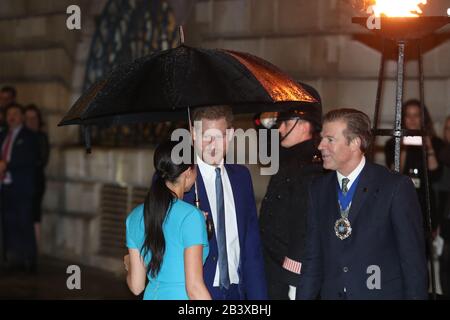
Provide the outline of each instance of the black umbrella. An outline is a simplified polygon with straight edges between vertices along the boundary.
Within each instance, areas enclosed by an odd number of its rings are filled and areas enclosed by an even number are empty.
[[[181,45],[175,48],[154,53],[118,67],[103,79],[97,82],[78,99],[59,124],[60,126],[73,124],[88,125],[104,124],[109,125],[141,122],[186,119],[186,108],[226,104],[232,106],[235,113],[255,113],[263,111],[272,111],[275,107],[279,109],[284,104],[316,102],[314,98],[290,77],[265,60],[246,53],[217,49],[200,49]]]

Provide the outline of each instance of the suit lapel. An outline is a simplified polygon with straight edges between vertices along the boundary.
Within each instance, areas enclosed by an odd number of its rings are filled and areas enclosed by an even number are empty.
[[[371,166],[367,161],[360,175],[360,177],[354,197],[351,206],[349,214],[349,221],[353,224],[359,214],[364,203],[368,197],[369,193],[371,190],[370,183],[372,179],[370,167]]]
[[[329,219],[329,223],[330,227],[329,231],[334,235],[334,227],[335,223],[340,217],[340,212],[337,191],[337,176],[335,172],[332,174],[330,174],[330,180],[327,184],[328,188],[327,194],[329,195],[327,201],[326,199],[326,203],[329,209],[330,210],[326,210],[332,214],[328,217]]]
[[[15,153],[15,149],[23,143],[23,137],[22,139],[23,133],[23,127],[22,127],[17,134],[15,138],[14,142],[11,147],[11,159]]]

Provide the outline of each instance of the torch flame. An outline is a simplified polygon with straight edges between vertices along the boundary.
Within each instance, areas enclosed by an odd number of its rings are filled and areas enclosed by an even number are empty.
[[[375,16],[378,17],[384,16],[391,17],[417,17],[422,14],[422,9],[421,11],[420,5],[426,5],[428,0],[375,0],[375,3],[372,7]]]

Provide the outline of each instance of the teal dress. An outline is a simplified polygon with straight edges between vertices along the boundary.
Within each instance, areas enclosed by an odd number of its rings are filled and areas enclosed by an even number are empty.
[[[149,282],[144,293],[144,300],[184,300],[188,299],[185,283],[184,252],[185,249],[195,245],[203,245],[203,264],[209,254],[209,248],[204,215],[195,207],[181,200],[177,199],[173,203],[167,215],[163,225],[163,230],[166,246],[162,264],[159,272],[155,278],[148,276]],[[144,204],[141,204],[130,213],[126,220],[126,240],[128,249],[137,249],[143,254],[141,250],[145,239],[145,231],[143,215]],[[144,261],[147,267],[151,259],[151,251],[144,257]]]

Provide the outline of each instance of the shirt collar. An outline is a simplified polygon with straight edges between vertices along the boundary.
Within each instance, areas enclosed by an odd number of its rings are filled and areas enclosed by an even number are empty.
[[[347,178],[349,179],[348,188],[350,188],[353,183],[358,176],[360,174],[364,167],[366,162],[365,157],[366,156],[363,156],[359,164],[347,177],[343,175],[338,171],[336,171],[339,184],[339,185],[342,189],[342,180],[343,178]]]
[[[23,125],[21,125],[9,131],[10,132],[11,132],[13,140],[15,138],[23,127]]]
[[[23,125],[19,125],[19,126],[13,129],[12,128],[12,133],[15,134],[16,134],[22,129]]]
[[[197,155],[196,156],[197,164],[203,177],[205,175],[209,177],[215,177],[216,173],[216,168],[221,168],[220,173],[223,177],[224,171],[224,163],[223,159],[222,162],[217,166],[211,165],[205,162]]]

